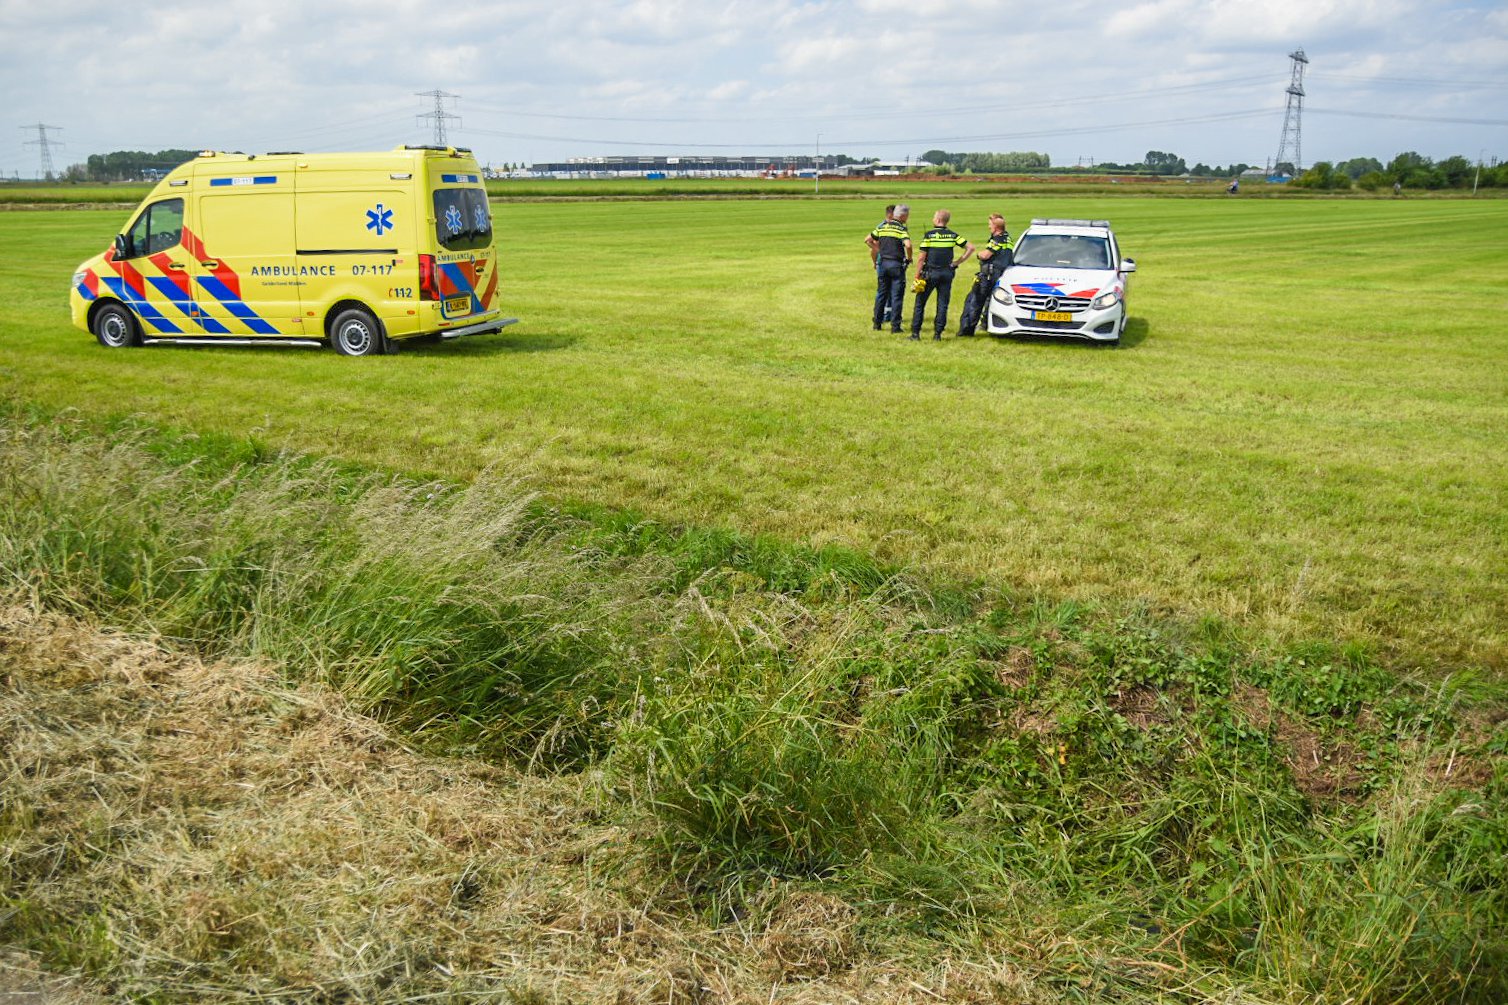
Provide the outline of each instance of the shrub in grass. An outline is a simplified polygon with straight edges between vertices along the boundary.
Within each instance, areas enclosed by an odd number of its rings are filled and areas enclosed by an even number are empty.
[[[636,792],[668,825],[672,852],[691,859],[691,870],[716,874],[822,876],[890,852],[914,852],[946,803],[947,780],[959,771],[999,685],[944,634],[894,629],[883,606],[869,600],[834,611],[793,611],[784,623],[765,620],[755,637],[735,604],[708,608],[699,631],[685,635],[689,659],[646,683],[623,730],[615,760],[625,780],[643,779]]]
[[[1482,1005],[1508,1000],[1508,938],[1501,921],[1508,898],[1508,829],[1508,802],[1499,794],[1485,802],[1463,802],[1461,794],[1435,792],[1433,783],[1415,772],[1378,795],[1359,819],[1330,818],[1319,823],[1315,837],[1289,855],[1275,856],[1247,877],[1260,915],[1256,938],[1240,959],[1256,978],[1276,986],[1302,989],[1316,1000],[1458,1002]]]

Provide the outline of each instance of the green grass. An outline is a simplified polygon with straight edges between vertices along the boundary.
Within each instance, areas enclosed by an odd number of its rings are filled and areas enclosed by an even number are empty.
[[[20,205],[65,205],[111,203],[129,204],[133,208],[153,187],[145,183],[91,184],[29,184],[0,185],[0,207]]]
[[[1246,650],[1215,625],[1027,601],[736,537],[668,539],[636,523],[583,522],[533,502],[515,483],[489,471],[464,489],[265,454],[243,439],[146,431],[13,408],[0,417],[0,610],[68,611],[205,657],[275,667],[291,690],[311,681],[335,687],[410,737],[576,779],[581,802],[622,829],[597,845],[579,880],[678,929],[721,928],[767,901],[772,889],[804,891],[850,906],[860,953],[924,968],[941,957],[1028,974],[1042,989],[1125,1001],[1497,1002],[1508,992],[1508,721],[1501,687],[1459,673],[1443,681],[1410,679],[1354,649],[1307,647],[1274,656]],[[44,636],[14,651],[56,653],[62,669],[45,697],[28,662],[0,644],[0,941],[165,1001],[192,1000],[256,980],[270,994],[317,1000],[277,983],[312,965],[286,961],[325,957],[321,980],[356,981],[376,958],[403,954],[404,927],[346,940],[371,910],[282,867],[249,884],[247,846],[262,824],[225,809],[224,788],[155,762],[152,748],[81,744],[78,729],[123,718],[79,681],[116,677]],[[201,900],[269,919],[203,940],[154,908],[184,878],[154,870],[149,820],[167,813],[173,845],[226,856],[193,876]],[[477,856],[486,902],[510,901],[517,854],[505,843]],[[182,793],[160,810],[99,752],[162,773]],[[164,690],[142,701],[182,698],[129,652],[120,678]],[[276,905],[300,902],[299,916],[344,918],[317,939]],[[240,738],[233,684],[207,705]],[[278,833],[318,831],[313,819],[291,824],[269,791]],[[426,969],[401,976],[415,995],[442,978]],[[406,876],[418,888],[454,889],[455,876]],[[162,926],[171,956],[133,934]],[[82,808],[48,815],[65,796]]]
[[[125,212],[3,213],[0,236],[19,253],[0,277],[0,372],[11,397],[263,440],[393,469],[466,480],[489,466],[531,479],[556,501],[839,548],[1055,599],[1123,603],[1216,618],[1281,642],[1307,638],[1356,643],[1398,663],[1508,665],[1503,452],[1508,353],[1490,320],[1508,292],[1502,234],[1508,203],[1448,201],[1197,201],[1124,199],[948,201],[963,232],[982,231],[985,212],[999,206],[1017,231],[1028,215],[1110,216],[1140,269],[1131,288],[1132,323],[1123,350],[986,340],[910,345],[868,330],[872,277],[860,238],[879,217],[869,203],[660,202],[511,205],[499,210],[504,304],[524,321],[503,334],[354,363],[326,352],[159,348],[111,353],[68,325],[63,298],[73,264],[106,245]]]

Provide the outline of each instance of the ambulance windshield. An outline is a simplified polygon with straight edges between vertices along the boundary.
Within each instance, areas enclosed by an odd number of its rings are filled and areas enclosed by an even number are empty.
[[[492,240],[492,225],[486,191],[480,188],[444,188],[433,191],[437,235],[440,245],[451,251],[476,250],[488,247]]]

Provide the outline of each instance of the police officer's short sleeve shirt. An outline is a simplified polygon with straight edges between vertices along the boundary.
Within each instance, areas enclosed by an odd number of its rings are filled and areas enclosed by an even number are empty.
[[[926,258],[925,264],[927,268],[940,269],[949,267],[952,262],[954,248],[967,248],[967,242],[962,236],[946,227],[937,227],[926,232],[920,246]]]

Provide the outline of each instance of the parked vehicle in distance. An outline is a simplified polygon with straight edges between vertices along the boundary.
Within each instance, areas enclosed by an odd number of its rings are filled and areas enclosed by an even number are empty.
[[[490,208],[480,169],[469,151],[454,147],[404,146],[388,152],[244,155],[209,151],[170,172],[154,188],[107,250],[83,263],[74,274],[70,299],[73,322],[111,349],[156,342],[330,344],[343,355],[360,356],[389,352],[400,340],[482,334],[510,324],[497,307],[498,270]]]
[[[985,326],[990,334],[1004,336],[1028,334],[1072,337],[1118,345],[1127,320],[1126,297],[1130,274],[1137,269],[1134,259],[1122,259],[1115,236],[1107,220],[1059,219],[1034,219],[1015,244],[1012,263],[1002,274],[992,294]]]

